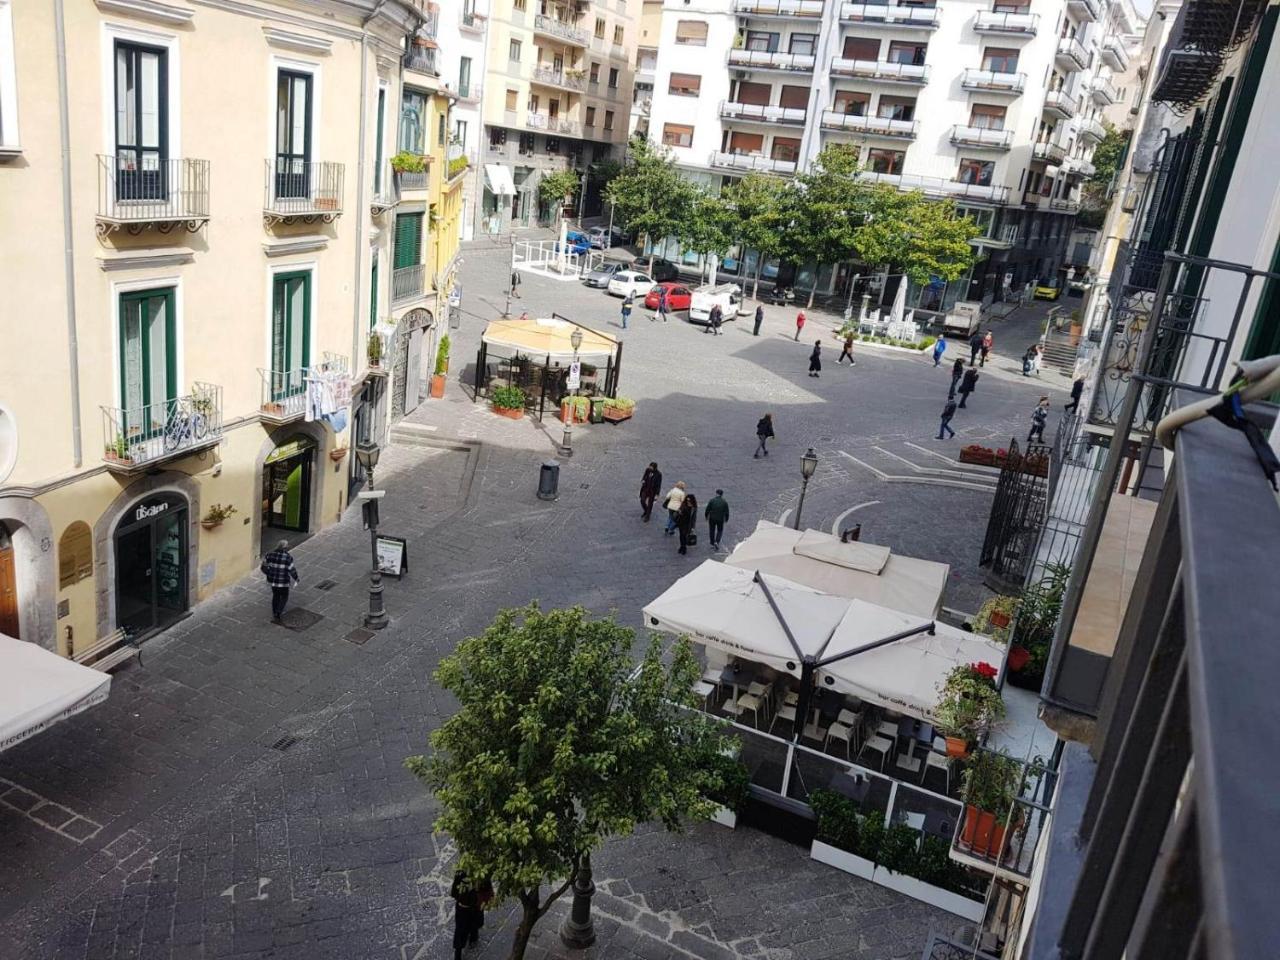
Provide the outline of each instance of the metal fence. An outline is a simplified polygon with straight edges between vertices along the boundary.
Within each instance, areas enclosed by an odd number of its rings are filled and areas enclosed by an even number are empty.
[[[183,221],[204,220],[209,217],[210,164],[207,160],[161,158],[121,153],[114,155],[98,155],[98,219],[128,224],[149,221]]]
[[[423,296],[426,273],[426,264],[415,264],[409,266],[395,268],[392,275],[392,303],[397,304],[407,302]]]
[[[280,217],[322,217],[330,219],[342,213],[344,164],[339,163],[286,159],[265,160],[265,186],[264,211],[269,215]]]
[[[222,387],[196,381],[190,394],[133,408],[103,407],[104,460],[111,465],[136,468],[217,442],[222,435]]]

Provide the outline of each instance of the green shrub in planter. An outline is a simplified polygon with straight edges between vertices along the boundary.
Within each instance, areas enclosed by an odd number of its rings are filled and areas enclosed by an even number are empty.
[[[918,856],[915,875],[919,880],[952,892],[971,897],[979,893],[978,886],[968,872],[950,857],[950,844],[945,840],[932,836],[924,836]]]
[[[749,796],[750,773],[746,765],[736,758],[721,754],[713,764],[712,777],[715,783],[708,788],[707,796],[735,814],[739,814],[745,809]]]
[[[393,170],[398,173],[420,173],[426,169],[426,160],[423,156],[406,151],[401,151],[390,158],[389,163]]]
[[[852,853],[858,853],[859,819],[857,806],[851,799],[828,789],[817,789],[809,796],[809,803],[817,817],[816,840]]]
[[[936,342],[937,337],[925,337],[921,341],[912,345],[917,349],[923,351],[932,348]]]
[[[918,866],[918,856],[916,848],[920,838],[919,832],[904,824],[895,824],[885,829],[879,851],[877,862],[893,872],[915,876]]]
[[[858,825],[858,837],[856,848],[852,852],[868,860],[878,861],[885,833],[884,814],[876,810],[862,818]]]
[[[434,371],[435,375],[442,376],[446,374],[448,369],[448,364],[451,346],[451,340],[448,335],[444,335],[439,341]]]
[[[1021,766],[1014,758],[1005,754],[984,750],[976,753],[967,764],[962,774],[963,792],[962,796],[966,803],[1003,819],[1018,794],[1021,780]]]
[[[525,394],[520,388],[512,386],[503,386],[494,389],[491,399],[493,406],[506,409],[523,409],[526,402]]]
[[[622,397],[606,398],[605,403],[608,407],[625,412],[632,412],[636,406],[636,402],[631,399]]]

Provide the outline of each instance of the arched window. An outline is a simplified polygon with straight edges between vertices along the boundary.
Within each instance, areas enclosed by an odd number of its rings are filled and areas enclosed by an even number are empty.
[[[93,561],[92,533],[88,524],[82,521],[75,521],[65,529],[59,541],[58,559],[59,565],[59,587],[64,588],[79,582],[92,575]]]

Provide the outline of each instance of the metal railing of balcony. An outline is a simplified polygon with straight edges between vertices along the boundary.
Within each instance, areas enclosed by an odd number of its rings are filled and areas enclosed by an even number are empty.
[[[1120,94],[1107,78],[1099,76],[1094,79],[1090,88],[1093,99],[1103,105],[1111,105],[1117,103]]]
[[[807,112],[804,108],[793,108],[778,106],[743,103],[731,101],[722,101],[720,107],[720,115],[726,118],[771,123],[804,124]]]
[[[1107,60],[1112,69],[1122,72],[1127,71],[1129,60],[1128,55],[1122,42],[1117,37],[1108,37],[1103,42],[1101,49],[1102,56]]]
[[[824,0],[735,0],[733,11],[739,15],[801,19],[821,18],[825,4]]]
[[[923,84],[928,82],[929,68],[924,64],[910,64],[891,61],[833,58],[831,66],[831,73],[836,75],[915,84]]]
[[[482,87],[478,84],[466,83],[468,84],[459,84],[457,91],[457,96],[460,101],[470,103],[479,102],[482,98]]]
[[[98,155],[98,232],[101,236],[124,225],[135,233],[147,224],[183,223],[188,231],[194,231],[209,220],[210,165],[208,160],[164,159],[127,153],[114,155]]]
[[[716,151],[711,154],[710,165],[738,170],[743,170],[792,174],[797,170],[797,161],[771,158],[762,155]]]
[[[1038,28],[1039,15],[1032,13],[978,11],[975,15],[973,27],[975,32],[1008,34],[1018,36],[1034,36]]]
[[[375,165],[370,165],[369,176],[372,194],[371,203],[371,209],[374,216],[378,215],[395,206],[399,203],[399,192],[394,173],[390,166],[389,162],[384,161],[380,169]]]
[[[841,20],[869,24],[883,24],[907,27],[920,27],[931,29],[938,25],[938,10],[933,6],[887,3],[854,3],[846,2],[841,5]]]
[[[424,295],[424,285],[426,274],[426,264],[415,264],[408,266],[395,268],[392,275],[392,304],[398,304],[418,299]]]
[[[1005,150],[1012,146],[1013,130],[994,129],[958,124],[952,127],[950,138],[952,143],[984,148]]]
[[[1106,130],[1098,120],[1090,118],[1079,123],[1079,133],[1081,137],[1089,138],[1094,140],[1100,142],[1105,138]]]
[[[984,811],[968,803],[964,789],[960,794],[966,805],[957,824],[950,857],[961,864],[1023,883],[1030,879],[1040,837],[1049,826],[1056,774],[1041,757],[1026,761],[980,748],[976,752],[993,757],[1003,756],[1004,763],[1017,765],[1018,782],[1008,809]]]
[[[1090,55],[1083,45],[1077,39],[1070,37],[1061,37],[1058,42],[1057,49],[1058,60],[1062,64],[1067,64],[1069,69],[1084,70],[1089,67],[1091,59]]]
[[[271,370],[259,368],[261,384],[261,398],[260,411],[264,419],[282,421],[302,416],[306,409],[306,394],[308,381],[317,375],[332,372],[346,373],[347,367],[347,357],[327,354],[325,360],[318,364],[292,370]]]
[[[559,38],[579,46],[587,46],[589,39],[587,31],[573,26],[572,24],[543,14],[537,14],[534,18],[534,27],[535,31]]]
[[[1033,158],[1057,165],[1061,165],[1066,160],[1066,150],[1062,145],[1049,141],[1041,141],[1033,144]]]
[[[437,57],[438,50],[434,49],[414,46],[407,50],[403,58],[403,65],[406,69],[432,76],[438,76]]]
[[[1049,209],[1056,212],[1071,213],[1076,213],[1079,209],[1079,205],[1077,201],[1061,198],[1054,198],[1049,200]]]
[[[1075,116],[1075,106],[1065,92],[1058,90],[1051,90],[1046,92],[1044,102],[1044,110],[1049,111],[1054,111],[1064,118],[1070,118]]]
[[[533,69],[530,76],[533,82],[560,87],[580,92],[586,89],[586,75],[580,71],[575,74],[562,70],[540,66]]]
[[[736,49],[728,53],[728,65],[736,67],[801,72],[813,72],[816,56],[779,52]]]
[[[460,15],[460,28],[465,31],[474,32],[484,32],[486,16],[472,11],[464,10]]]
[[[1100,14],[1100,7],[1097,0],[1068,0],[1067,9],[1072,15],[1087,21],[1097,21]]]
[[[1008,200],[1009,188],[1005,186],[964,183],[959,180],[916,175],[884,174],[871,171],[863,171],[858,177],[874,182],[890,183],[904,190],[919,190],[930,196],[955,197],[1004,203]]]
[[[280,160],[267,159],[265,163],[265,181],[264,215],[269,221],[296,218],[317,218],[330,222],[342,213],[344,164],[338,163],[288,159]]]
[[[394,172],[395,181],[399,191],[419,191],[428,189],[429,185],[431,157],[427,156],[422,156],[423,170],[403,170]]]
[[[917,122],[913,120],[905,120],[859,115],[846,114],[838,111],[826,110],[822,116],[822,125],[827,128],[890,137],[913,138],[917,135]]]
[[[112,466],[134,469],[219,442],[222,434],[222,387],[197,381],[188,395],[133,408],[102,407],[104,438],[104,460]]]
[[[364,369],[365,374],[373,376],[385,376],[389,374],[394,364],[395,356],[395,341],[394,326],[380,324],[378,328],[369,330],[365,336]]]
[[[1025,74],[993,71],[973,68],[966,68],[962,75],[962,86],[968,89],[972,89],[996,92],[1020,93],[1024,90],[1026,81]]]

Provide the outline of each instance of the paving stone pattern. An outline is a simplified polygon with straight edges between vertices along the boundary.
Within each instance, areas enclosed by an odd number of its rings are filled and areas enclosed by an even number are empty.
[[[864,538],[954,565],[948,604],[973,609],[984,597],[975,560],[990,501],[989,479],[944,474],[963,441],[998,442],[1023,428],[1040,387],[998,368],[984,378],[954,441],[932,441],[947,379],[925,359],[866,348],[854,370],[835,368],[832,348],[821,379],[805,377],[808,345],[791,341],[790,317],[773,308],[760,339],[740,322],[715,339],[679,321],[655,325],[640,311],[625,335],[622,390],[640,403],[633,421],[575,428],[573,458],[562,461],[558,502],[536,500],[538,465],[553,455],[561,424],[499,419],[463,389],[483,322],[501,309],[505,251],[478,249],[466,254],[464,311],[446,400],[428,402],[403,425],[378,468],[384,530],[408,538],[410,567],[404,580],[384,582],[392,624],[362,644],[348,641],[367,605],[368,537],[355,510],[295,551],[303,580],[290,601],[320,618],[296,631],[269,624],[269,591],[250,575],[147,644],[144,661],[116,672],[110,700],[6,752],[0,760],[0,955],[4,960],[255,957],[411,960],[448,956],[450,841],[432,834],[433,800],[402,768],[452,706],[429,676],[441,656],[489,621],[496,608],[537,599],[546,606],[580,603],[640,628],[640,607],[708,555],[705,545],[680,558],[658,523],[640,524],[637,487],[645,462],[659,460],[668,483],[685,478],[705,501],[722,485],[733,507],[727,542],[796,506],[800,453],[812,444],[823,459],[804,504],[804,524],[825,528],[843,515],[864,522]],[[701,825],[678,837],[650,827],[608,845],[596,857],[598,944],[569,952],[554,933],[568,902],[543,919],[528,955],[537,958],[913,958],[931,930],[956,931],[958,918],[812,862],[803,851],[757,832]],[[515,309],[560,313],[616,331],[618,301],[574,285],[529,278]],[[478,957],[505,957],[514,918],[508,907],[491,914]],[[779,437],[768,460],[752,460],[754,422],[765,408],[774,411]],[[886,481],[848,456],[907,479]]]

